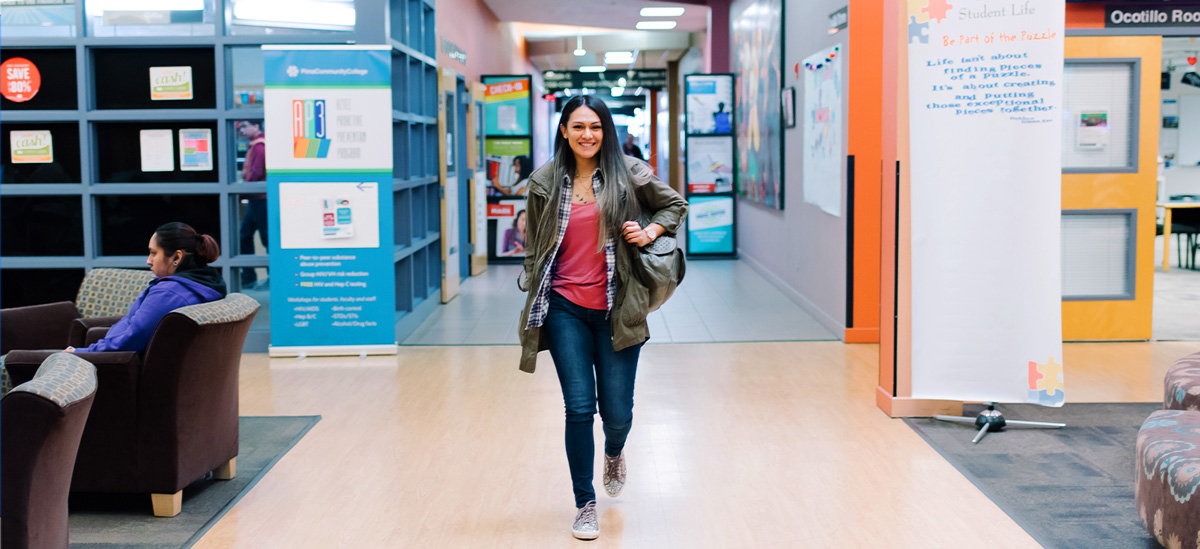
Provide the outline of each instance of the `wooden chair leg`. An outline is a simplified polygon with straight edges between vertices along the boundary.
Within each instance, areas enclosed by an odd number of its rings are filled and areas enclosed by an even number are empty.
[[[230,480],[234,478],[236,474],[236,456],[224,464],[213,471],[214,479],[221,480]]]
[[[182,496],[182,490],[173,494],[151,494],[153,510],[153,514],[158,517],[173,517],[177,515],[181,512]]]

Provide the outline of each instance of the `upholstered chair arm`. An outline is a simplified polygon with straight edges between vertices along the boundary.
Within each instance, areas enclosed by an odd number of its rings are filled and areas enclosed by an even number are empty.
[[[109,329],[120,320],[123,316],[108,316],[110,317],[88,318],[78,318],[73,321],[70,328],[69,345],[75,347],[84,347],[102,339]]]
[[[6,353],[15,349],[63,349],[68,345],[67,338],[71,322],[80,316],[72,302],[65,301],[56,303],[10,308],[0,310],[0,353]]]

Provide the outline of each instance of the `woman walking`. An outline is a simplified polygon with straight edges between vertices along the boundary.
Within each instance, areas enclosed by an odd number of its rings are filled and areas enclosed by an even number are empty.
[[[686,200],[652,174],[647,164],[623,154],[609,109],[594,95],[581,95],[568,100],[562,111],[553,160],[535,171],[530,178],[527,207],[526,252],[521,288],[529,294],[519,322],[522,346],[521,371],[534,372],[538,351],[549,350],[562,388],[566,413],[565,443],[577,510],[572,529],[575,538],[595,539],[600,529],[593,485],[594,444],[593,423],[598,406],[605,436],[603,485],[610,496],[616,497],[624,486],[626,471],[623,449],[632,424],[634,383],[640,349],[647,338],[648,291],[632,275],[632,263],[639,249],[665,233],[675,233],[686,212]],[[644,227],[636,221],[645,210],[651,221]]]

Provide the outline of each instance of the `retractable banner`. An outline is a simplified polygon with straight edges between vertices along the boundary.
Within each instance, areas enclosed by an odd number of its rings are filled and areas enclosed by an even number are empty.
[[[912,387],[913,398],[1034,403],[1057,406],[1064,402],[1061,315],[1061,156],[1064,6],[1062,2],[1021,2],[1001,5],[984,0],[909,0],[909,75],[911,166]]]
[[[396,353],[392,178],[392,122],[390,46],[263,46],[266,80],[264,96],[266,155],[270,234],[271,356],[367,354],[392,354]]]

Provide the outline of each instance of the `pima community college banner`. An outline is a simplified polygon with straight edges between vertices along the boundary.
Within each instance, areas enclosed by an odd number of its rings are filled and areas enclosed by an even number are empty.
[[[265,72],[265,127],[270,235],[271,303],[271,356],[396,353],[392,178],[391,48],[386,46],[264,46]]]
[[[1055,406],[1063,404],[1061,313],[1061,117],[1064,11],[1063,2],[1000,4],[983,0],[958,0],[951,5],[939,0],[909,0],[909,80],[911,148],[912,386],[913,398],[1036,403]]]

